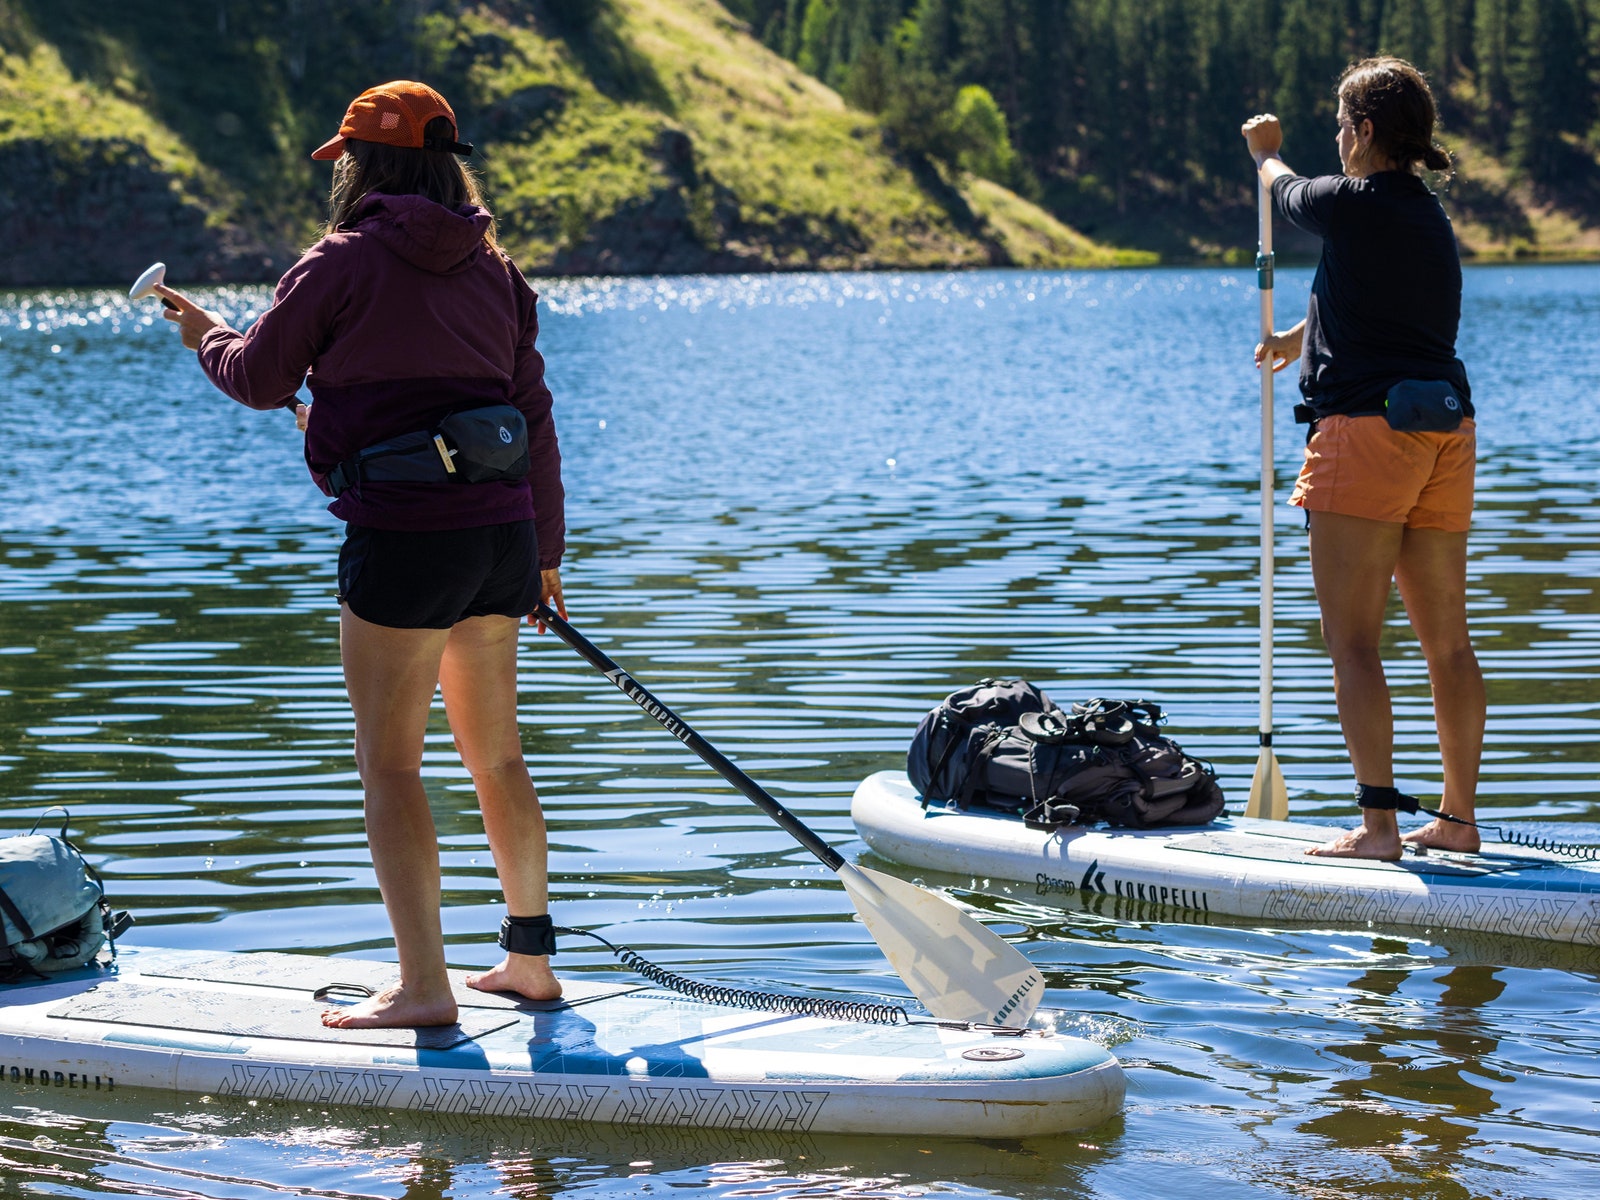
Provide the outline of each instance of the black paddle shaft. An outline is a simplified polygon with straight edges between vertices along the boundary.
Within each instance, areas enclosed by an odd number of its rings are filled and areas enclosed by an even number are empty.
[[[717,750],[570,624],[542,603],[533,615],[549,627],[576,652],[610,680],[623,693],[735,787],[828,867],[836,872],[846,864],[844,858],[753,780]]]

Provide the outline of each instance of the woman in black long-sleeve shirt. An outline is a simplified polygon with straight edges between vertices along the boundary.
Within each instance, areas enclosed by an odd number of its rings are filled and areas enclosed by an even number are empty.
[[[1473,490],[1475,431],[1468,379],[1454,348],[1462,296],[1459,259],[1448,216],[1417,174],[1417,165],[1446,170],[1450,158],[1432,142],[1435,105],[1425,80],[1409,63],[1380,57],[1352,65],[1339,80],[1338,145],[1343,175],[1300,178],[1278,157],[1283,135],[1275,116],[1255,116],[1242,128],[1250,150],[1282,216],[1324,240],[1306,319],[1257,348],[1257,363],[1271,353],[1276,370],[1303,356],[1297,419],[1313,424],[1303,467],[1291,501],[1308,512],[1313,576],[1333,671],[1339,717],[1355,773],[1363,824],[1309,854],[1397,860],[1403,851],[1396,810],[1416,811],[1416,802],[1393,787],[1393,715],[1379,648],[1391,583],[1395,581],[1428,665],[1445,779],[1440,811],[1463,823],[1434,821],[1403,839],[1421,846],[1476,851],[1480,840],[1472,822],[1486,710],[1483,680],[1468,635],[1465,598],[1467,541]]]

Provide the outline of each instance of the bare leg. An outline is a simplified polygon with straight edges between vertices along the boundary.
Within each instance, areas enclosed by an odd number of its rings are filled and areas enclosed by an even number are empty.
[[[1418,635],[1428,665],[1444,778],[1440,811],[1467,821],[1475,820],[1475,798],[1486,719],[1486,695],[1482,676],[1469,638],[1466,613],[1467,534],[1428,529],[1406,529],[1395,575],[1413,628]],[[1479,832],[1471,826],[1436,820],[1404,837],[1406,842],[1443,849],[1474,852],[1480,848]]]
[[[1393,786],[1393,722],[1390,696],[1379,652],[1384,618],[1404,526],[1327,512],[1310,512],[1312,574],[1322,617],[1322,633],[1333,665],[1336,705],[1357,782],[1377,786]],[[1306,853],[1311,855],[1396,860],[1403,853],[1394,811],[1364,809],[1362,826]]]
[[[523,757],[516,717],[516,652],[520,621],[507,617],[477,617],[459,622],[450,632],[439,671],[446,707],[458,750],[474,781],[494,862],[510,914],[535,917],[548,911],[546,830],[540,805]],[[467,979],[468,986],[488,991],[510,991],[538,1000],[556,999],[562,992],[547,957],[508,953],[496,967]]]
[[[360,1004],[325,1010],[322,1024],[343,1028],[450,1025],[458,1015],[447,977],[440,917],[440,872],[436,832],[420,773],[423,740],[448,630],[393,629],[365,622],[345,608],[341,612],[340,641],[346,683],[356,721],[356,758],[363,785],[367,834],[378,882],[395,937],[400,969],[400,984]]]

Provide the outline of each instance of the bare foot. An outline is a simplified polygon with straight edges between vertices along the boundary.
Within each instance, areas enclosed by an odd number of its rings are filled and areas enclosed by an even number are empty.
[[[425,996],[409,994],[403,985],[398,984],[356,1005],[325,1009],[321,1015],[322,1025],[333,1028],[414,1028],[452,1025],[458,1020],[458,1009],[453,996],[447,991],[440,996]]]
[[[1475,827],[1435,819],[1425,826],[1407,833],[1402,839],[1405,843],[1419,847],[1466,853],[1477,853],[1482,845],[1479,832]]]
[[[512,992],[531,1000],[546,1001],[558,999],[562,994],[562,986],[550,967],[548,957],[517,954],[507,954],[500,964],[481,974],[468,975],[465,981],[468,987],[487,992]]]
[[[1396,831],[1376,831],[1364,826],[1347,832],[1330,842],[1309,848],[1305,852],[1308,856],[1350,858],[1389,861],[1398,861],[1404,852],[1400,839]]]

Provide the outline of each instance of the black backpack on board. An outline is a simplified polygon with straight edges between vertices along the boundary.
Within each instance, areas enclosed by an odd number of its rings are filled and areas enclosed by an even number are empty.
[[[1128,828],[1205,825],[1222,813],[1226,802],[1210,765],[1183,752],[1176,742],[1158,732],[1164,716],[1154,702],[1094,699],[1064,712],[1039,689],[1024,681],[984,681],[953,693],[921,721],[908,751],[907,772],[923,801],[954,801],[961,807],[982,807],[1020,814],[1029,824],[1047,827],[1100,822]]]
[[[979,795],[981,779],[971,768],[984,746],[1018,724],[1023,714],[1056,711],[1056,706],[1041,690],[1023,680],[999,681],[986,678],[975,685],[955,691],[925,716],[916,730],[907,757],[907,775],[923,799],[957,800],[965,807]]]

